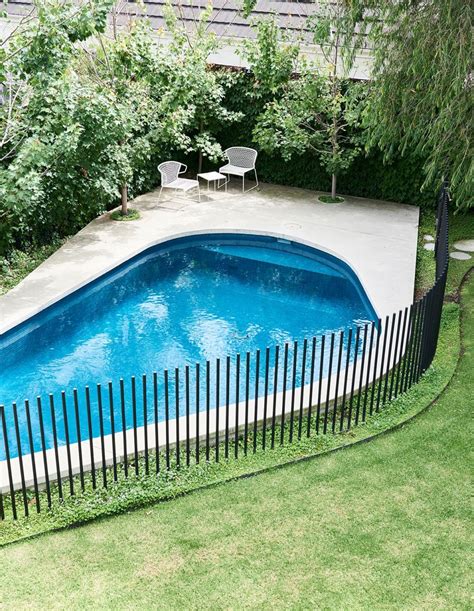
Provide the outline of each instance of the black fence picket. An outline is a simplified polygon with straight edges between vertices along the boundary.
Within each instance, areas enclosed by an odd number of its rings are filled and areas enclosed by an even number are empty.
[[[117,466],[116,438],[115,436],[116,432],[115,427],[115,415],[113,393],[113,386],[111,381],[108,385],[109,405],[109,413],[111,433],[112,449],[113,471],[113,478],[116,483],[118,475]]]
[[[308,402],[307,409],[307,421],[306,434],[308,438],[311,433],[311,422],[313,402],[314,381],[314,377],[316,361],[317,339],[316,337],[313,337],[312,342],[311,358],[310,375],[310,385]]]
[[[29,401],[25,399],[25,412],[27,424],[29,447],[31,460],[33,481],[35,498],[36,511],[39,513],[41,508],[38,480],[37,475],[36,456],[33,437]],[[81,486],[84,491],[82,464],[82,457],[79,453],[80,458],[81,474]],[[0,491],[0,497],[1,495],[1,489]]]
[[[359,382],[357,400],[355,419],[355,426],[357,426],[359,422],[360,410],[363,385],[364,372],[366,352],[367,342],[368,324],[366,323],[363,329],[363,342],[361,362],[360,367]]]
[[[79,468],[81,490],[84,492],[85,490],[85,479],[83,461],[82,444],[82,440],[80,418],[79,405],[78,392],[76,388],[73,389],[73,394],[74,410],[78,452]],[[27,414],[29,414],[27,403],[25,401],[25,406],[27,410]]]
[[[317,401],[316,424],[316,433],[319,434],[320,430],[320,424],[322,400],[322,384],[324,369],[325,347],[325,343],[326,337],[324,334],[321,339],[320,364],[318,384],[318,397]]]
[[[301,439],[302,433],[303,418],[304,400],[304,394],[305,380],[306,366],[308,341],[305,337],[303,344],[303,350],[301,368],[300,385],[301,389],[300,398],[299,412],[298,425],[298,439]]]
[[[176,446],[176,466],[179,467],[180,465],[180,427],[179,423],[180,415],[180,410],[179,406],[180,402],[179,389],[179,368],[175,368],[175,432],[176,436],[175,440]],[[147,424],[145,419],[144,425],[145,435],[146,440],[146,436]],[[147,451],[145,449],[145,457]]]
[[[153,372],[153,417],[154,431],[155,453],[155,471],[157,475],[160,470],[160,447],[159,424],[158,386],[158,377],[157,372]],[[186,366],[187,375],[186,396],[187,403],[189,399],[189,380],[188,378],[189,370]],[[187,459],[189,462],[189,422],[187,422],[188,437],[187,450]],[[189,411],[187,407],[187,415]]]
[[[148,412],[147,389],[147,377],[144,373],[142,376],[142,398],[143,416],[144,438],[144,448],[145,468],[145,472],[147,476],[149,473],[149,454],[148,447],[149,449],[148,436]]]
[[[357,326],[356,333],[356,337],[354,347],[354,355],[351,386],[349,402],[349,406],[347,420],[347,430],[349,430],[352,422],[353,406],[354,397],[356,389],[356,379],[358,358],[360,335],[360,328],[361,327]]]
[[[15,429],[16,439],[16,443],[19,463],[21,483],[21,487],[23,502],[25,517],[29,515],[28,501],[24,471],[23,456],[20,437],[20,433],[18,421],[17,407],[16,403],[13,403],[13,416]]]
[[[219,445],[220,415],[220,360],[218,357],[216,360],[216,374],[215,397],[215,408],[216,412],[215,427],[215,461],[219,463]],[[246,431],[245,438],[246,438],[248,426],[248,416],[246,411]],[[248,358],[247,360],[247,379],[248,377]],[[247,441],[245,444],[245,453],[247,450]]]
[[[342,359],[344,344],[344,331],[341,331],[339,335],[339,345],[337,363],[337,369],[336,380],[335,393],[332,411],[332,432],[334,433],[336,429],[336,424],[338,403],[339,387]]]
[[[273,406],[272,415],[271,438],[271,447],[273,450],[275,443],[275,438],[276,430],[275,432],[276,420],[277,403],[278,393],[278,380],[279,358],[280,347],[277,345],[275,349],[274,370],[273,393]]]
[[[234,454],[236,459],[238,458],[239,450],[239,413],[240,391],[240,362],[241,356],[239,353],[236,355],[235,382],[235,414],[234,437]]]
[[[59,498],[61,500],[63,499],[63,495],[62,480],[60,463],[59,456],[59,449],[57,433],[57,429],[56,414],[55,409],[54,398],[52,394],[50,394],[49,397],[50,413],[52,429],[53,439],[54,454],[55,458],[57,486]],[[91,439],[93,438],[91,433]]]
[[[7,465],[7,470],[9,482],[10,496],[11,507],[13,519],[17,519],[16,500],[15,489],[14,487],[10,453],[8,436],[7,431],[5,413],[5,409],[3,405],[0,408],[0,417],[2,426],[5,457]]]
[[[128,476],[130,466],[138,477],[142,468],[147,476],[160,475],[163,463],[166,469],[192,467],[200,462],[202,452],[208,462],[224,459],[238,458],[241,446],[245,457],[250,452],[301,439],[305,430],[307,436],[341,432],[359,424],[410,389],[430,366],[436,352],[448,270],[448,192],[445,184],[438,199],[435,248],[436,272],[434,284],[422,298],[404,309],[378,320],[317,337],[305,338],[246,354],[244,361],[238,353],[207,362],[202,376],[199,362],[193,367],[185,366],[183,376],[176,367],[172,381],[166,368],[163,373],[163,396],[159,395],[161,374],[142,375],[141,391],[133,375],[129,383],[120,378],[116,396],[112,380],[107,383],[107,392],[98,384],[93,399],[88,385],[81,394],[76,388],[61,393],[61,407],[53,395],[48,395],[48,407],[44,409],[42,397],[36,397],[36,409],[32,412],[28,399],[23,406],[14,403],[11,410],[0,404],[0,454],[7,480],[0,483],[0,520],[30,515],[33,500],[36,512],[52,507],[54,492],[61,501],[86,490],[88,486],[105,488]]]
[[[41,398],[37,396],[37,406],[39,426],[40,430],[41,446],[42,458],[45,481],[48,508],[51,508],[52,504],[52,499],[48,464],[47,459],[47,451],[46,446],[44,425],[42,403]],[[6,447],[7,445],[7,435],[4,427],[4,441]],[[8,462],[8,448],[5,447],[7,459]],[[10,480],[10,488],[12,489],[13,482]],[[92,476],[94,479],[94,471],[92,468]],[[90,442],[92,445],[92,436]],[[12,502],[14,505],[14,496]]]
[[[206,364],[206,440],[205,447],[206,461],[209,462],[210,456],[210,411],[211,407],[210,402],[210,361],[207,361]]]
[[[269,378],[270,356],[270,348],[267,347],[266,351],[265,360],[265,371],[264,394],[264,406],[262,431],[262,449],[266,449],[266,441],[267,419],[268,408],[269,386]],[[238,401],[236,401],[236,405],[238,406]]]
[[[284,445],[285,428],[286,404],[287,388],[288,366],[289,351],[289,347],[288,343],[285,343],[284,352],[283,384],[282,395],[282,403],[280,425],[280,445]],[[254,426],[256,427],[256,417]]]

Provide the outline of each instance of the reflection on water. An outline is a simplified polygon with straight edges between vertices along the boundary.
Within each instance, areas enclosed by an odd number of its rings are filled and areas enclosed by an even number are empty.
[[[241,353],[241,363],[239,395],[244,398],[247,386],[253,390],[258,379],[260,394],[264,390],[266,369],[268,373],[267,387],[272,390],[274,384],[275,346],[280,345],[277,386],[281,389],[284,382],[284,344],[288,342],[287,384],[291,384],[295,339],[298,343],[296,354],[297,384],[301,380],[303,360],[306,381],[310,379],[313,346],[311,337],[328,332],[346,330],[355,324],[363,324],[375,316],[352,276],[343,268],[302,248],[260,239],[241,244],[220,238],[221,244],[216,243],[182,242],[176,246],[158,249],[54,307],[15,333],[8,334],[0,348],[2,371],[0,382],[0,401],[7,406],[7,417],[13,401],[18,402],[22,441],[28,447],[23,402],[28,398],[32,403],[32,423],[35,440],[38,432],[36,401],[38,394],[48,406],[48,394],[52,392],[59,407],[61,390],[67,389],[67,407],[73,422],[72,388],[79,389],[79,418],[84,431],[88,428],[84,400],[84,386],[91,386],[94,431],[98,433],[96,383],[106,384],[110,379],[115,382],[116,406],[120,401],[117,381],[122,376],[129,399],[131,375],[148,374],[147,389],[149,406],[153,404],[153,390],[150,386],[152,372],[170,369],[170,405],[174,411],[174,368],[180,366],[179,391],[184,396],[184,366],[189,366],[190,386],[195,387],[195,363],[201,363],[201,391],[205,396],[205,361],[211,361],[209,378],[214,398],[216,389],[216,366],[220,367],[220,398],[225,402],[226,355],[233,355],[230,363],[231,397],[235,397],[236,354]],[[158,376],[159,416],[163,416],[163,375]],[[52,444],[49,409],[45,409],[47,443]],[[319,376],[318,357],[321,345],[318,341],[315,345],[314,377]],[[137,383],[137,401],[142,401],[142,382]],[[64,441],[63,424],[59,413],[59,438]],[[337,335],[333,366],[337,365],[339,340]],[[348,355],[343,341],[340,357],[343,363]],[[189,401],[191,413],[195,408],[194,390]],[[256,353],[260,349],[260,368],[256,371]],[[246,352],[251,355],[247,372]],[[271,347],[266,366],[266,347]],[[143,423],[144,415],[140,409],[139,422]],[[12,454],[17,448],[12,437]],[[110,430],[107,416],[104,430]],[[310,339],[305,350],[304,338]]]

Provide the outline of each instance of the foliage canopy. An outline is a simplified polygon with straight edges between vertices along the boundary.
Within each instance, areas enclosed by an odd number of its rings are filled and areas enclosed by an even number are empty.
[[[306,60],[296,39],[290,39],[274,20],[256,20],[257,40],[243,49],[250,71],[217,70],[207,62],[221,42],[209,30],[211,4],[200,13],[191,36],[168,4],[165,14],[169,39],[166,43],[143,18],[132,20],[122,29],[107,30],[107,16],[113,8],[114,0],[34,0],[38,18],[24,20],[0,47],[0,254],[32,242],[46,243],[55,235],[68,235],[121,200],[125,211],[128,198],[153,187],[157,181],[156,165],[165,158],[196,154],[215,163],[222,157],[222,145],[243,144],[261,148],[262,176],[285,183],[325,189],[332,173],[334,194],[338,175],[342,186],[355,194],[411,200],[405,183],[413,184],[421,159],[424,163],[426,193],[444,176],[449,176],[458,206],[472,205],[473,162],[472,157],[472,17],[467,0],[413,0],[394,3],[383,0],[320,1],[321,11],[306,24],[327,61],[322,66]],[[376,42],[374,77],[368,104],[367,86],[355,85],[347,78],[356,51],[368,26]],[[394,168],[404,154],[403,174],[394,185],[395,169],[381,174],[379,149]],[[243,14],[250,14],[256,2],[243,0],[239,5]],[[367,167],[361,173],[363,147],[371,149]],[[356,190],[350,173],[359,175]],[[307,182],[300,184],[306,168]],[[353,37],[355,23],[359,33]]]
[[[449,179],[452,193],[457,206],[463,208],[474,206],[474,125],[473,6],[471,0],[352,0],[358,8],[357,18],[363,17],[365,26],[374,42],[373,93],[366,117],[366,123],[369,128],[371,146],[382,147],[388,159],[395,153],[413,150],[426,159],[424,167],[426,175],[425,185],[439,184],[444,177]]]
[[[363,149],[363,133],[360,129],[362,112],[365,100],[364,88],[347,79],[353,64],[355,43],[347,34],[347,24],[352,14],[347,9],[343,3],[334,3],[328,0],[320,2],[319,13],[308,20],[307,27],[320,51],[324,61],[309,61],[296,45],[285,45],[275,21],[264,21],[259,24],[255,51],[249,54],[252,72],[256,75],[258,83],[263,83],[273,95],[258,118],[254,132],[255,141],[269,153],[279,150],[285,160],[307,151],[317,156],[321,164],[332,177],[332,198],[336,198],[336,186],[337,176],[345,172]]]
[[[127,27],[112,35],[106,31],[106,18],[113,4],[113,0],[96,0],[82,4],[52,0],[37,0],[37,19],[24,22],[3,48],[2,83],[4,103],[0,106],[0,252],[29,240],[48,241],[53,232],[62,235],[74,231],[121,198],[124,213],[129,189],[132,195],[144,189],[156,172],[156,162],[174,150],[196,151],[217,161],[223,153],[213,134],[213,123],[234,121],[241,114],[228,111],[223,105],[226,84],[215,71],[209,69],[207,58],[217,43],[206,27],[209,10],[203,12],[192,43],[170,10],[166,15],[171,41],[168,45],[155,38],[146,20],[132,20]]]

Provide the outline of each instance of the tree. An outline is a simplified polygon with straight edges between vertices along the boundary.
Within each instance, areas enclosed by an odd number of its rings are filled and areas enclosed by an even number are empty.
[[[203,25],[191,39],[179,28],[175,28],[171,44],[156,39],[145,19],[130,20],[126,28],[112,30],[112,37],[106,30],[106,22],[113,0],[90,0],[84,4],[59,0],[36,0],[36,18],[26,18],[0,51],[0,79],[4,102],[0,106],[0,252],[31,241],[47,242],[53,233],[64,235],[74,232],[95,216],[121,201],[123,215],[128,213],[128,198],[154,182],[157,162],[178,149],[185,151],[198,150],[210,156],[221,155],[221,149],[212,136],[211,117],[217,115],[228,122],[239,113],[226,114],[222,102],[225,88],[207,64],[209,51],[216,43]]]
[[[459,209],[474,206],[474,159],[473,152],[474,76],[472,60],[473,38],[473,15],[472,0],[412,0],[408,1],[378,0],[353,0],[358,10],[356,22],[364,24],[374,43],[374,56],[372,94],[366,121],[370,131],[370,145],[380,147],[389,159],[394,153],[413,150],[425,159],[424,169],[426,174],[425,187],[440,184],[444,177],[449,179],[451,192]]]
[[[79,141],[81,128],[70,116],[70,104],[66,103],[74,88],[68,67],[79,43],[105,28],[107,14],[111,4],[111,0],[99,0],[82,5],[65,2],[36,2],[36,19],[28,15],[2,44],[0,81],[4,94],[0,112],[0,251],[5,250],[13,243],[19,243],[34,235],[44,240],[50,237],[44,226],[60,231],[61,219],[68,215],[71,208],[70,193],[61,191],[61,203],[55,206],[58,216],[48,208],[54,189],[49,189],[49,183],[63,154]],[[101,206],[101,197],[96,204],[85,198],[86,204],[81,212],[85,218],[93,206]],[[68,166],[62,178],[69,176],[71,184],[76,168]]]
[[[298,40],[290,40],[289,36],[278,25],[275,18],[257,20],[254,25],[257,34],[255,42],[249,40],[243,47],[243,57],[248,63],[254,80],[252,92],[253,101],[265,104],[282,97],[290,81],[299,70],[298,64],[300,57],[300,46]]]
[[[331,176],[331,198],[337,201],[337,176],[347,170],[353,161],[363,151],[363,134],[360,130],[362,105],[365,97],[364,87],[347,82],[339,85],[336,93],[329,81],[308,70],[292,83],[283,99],[268,104],[265,111],[258,119],[253,135],[263,150],[270,152],[280,150],[285,160],[309,150],[316,155],[323,166]]]
[[[155,46],[149,26],[145,21],[131,21],[128,29],[117,34],[111,39],[103,37],[101,33],[97,34],[98,43],[84,49],[77,66],[82,83],[89,88],[94,102],[101,100],[105,103],[101,113],[109,116],[100,155],[116,178],[120,195],[122,215],[128,215],[128,194],[130,181],[135,179],[152,155],[168,146],[175,145],[183,147],[186,140],[184,132],[188,128],[195,111],[190,103],[191,95],[187,88],[182,89],[179,81],[174,78],[178,72],[176,59],[161,45]]]
[[[300,73],[294,78],[289,77],[282,86],[284,93],[276,100],[270,101],[257,121],[253,137],[263,149],[269,152],[279,149],[285,159],[308,150],[314,153],[331,176],[331,197],[336,200],[337,176],[348,169],[355,158],[363,150],[363,134],[360,130],[365,88],[351,83],[347,77],[352,65],[354,51],[356,44],[354,37],[347,37],[345,24],[348,18],[344,3],[329,2],[321,3],[321,14],[308,20],[308,26],[321,51],[324,60],[322,64],[311,63],[300,58]],[[269,33],[275,38],[271,30],[261,29],[256,43],[261,47],[268,46]],[[264,59],[266,54],[260,53]]]
[[[220,41],[208,28],[212,13],[212,6],[210,2],[196,20],[194,29],[191,36],[179,21],[171,5],[165,7],[165,15],[167,30],[171,37],[169,52],[174,58],[173,66],[178,67],[175,77],[180,80],[180,87],[187,97],[187,103],[192,111],[192,122],[189,126],[186,142],[181,148],[188,152],[198,152],[198,174],[202,171],[203,158],[206,157],[215,162],[223,158],[223,152],[215,134],[223,124],[228,125],[241,119],[243,115],[241,112],[232,112],[224,104],[226,91],[232,84],[232,76],[228,73],[219,72],[211,67],[208,62],[208,57],[218,49]]]

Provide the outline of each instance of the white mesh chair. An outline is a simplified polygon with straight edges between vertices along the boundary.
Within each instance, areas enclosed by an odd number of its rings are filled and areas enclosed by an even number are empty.
[[[230,181],[229,175],[234,175],[242,177],[242,192],[245,192],[245,175],[249,172],[254,172],[255,175],[256,185],[247,190],[247,192],[258,187],[259,183],[255,165],[258,153],[255,149],[244,147],[231,147],[224,151],[224,152],[228,160],[228,163],[219,169],[219,173],[228,175],[227,183]]]
[[[172,189],[187,192],[193,189],[198,189],[198,201],[200,202],[200,196],[199,181],[180,177],[180,175],[187,171],[187,165],[174,161],[168,161],[160,164],[158,167],[161,177],[161,187],[158,200],[160,200],[163,189]]]

